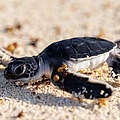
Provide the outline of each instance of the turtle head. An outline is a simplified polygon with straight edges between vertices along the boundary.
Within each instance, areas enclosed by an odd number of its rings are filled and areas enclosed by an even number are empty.
[[[24,81],[28,81],[35,76],[36,73],[38,69],[38,65],[36,59],[36,57],[24,57],[22,58],[17,58],[15,59],[11,62],[10,62],[4,72],[4,75],[6,79],[13,81],[20,81],[18,80]]]

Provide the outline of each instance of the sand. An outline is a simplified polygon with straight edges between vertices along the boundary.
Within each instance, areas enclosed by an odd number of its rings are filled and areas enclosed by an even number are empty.
[[[18,57],[27,56],[37,55],[39,53],[52,42],[57,41],[68,38],[80,36],[95,36],[107,39],[113,41],[120,39],[120,0],[95,0],[97,1],[89,0],[27,0],[0,0],[0,47],[6,48],[10,44],[15,42],[18,44],[15,50],[13,55]],[[55,89],[51,85],[47,84],[34,85],[22,86],[16,86],[5,79],[2,74],[3,74],[2,66],[1,65],[0,90],[0,120],[13,120],[17,119],[28,120],[120,120],[120,94],[118,85],[115,89],[115,92],[112,97],[104,102],[99,102],[95,103],[79,101],[79,102],[71,99],[71,95],[63,91]],[[37,44],[35,46],[31,45],[31,41],[37,41]],[[105,80],[106,79],[109,81],[106,76]],[[117,82],[119,83],[119,79]]]

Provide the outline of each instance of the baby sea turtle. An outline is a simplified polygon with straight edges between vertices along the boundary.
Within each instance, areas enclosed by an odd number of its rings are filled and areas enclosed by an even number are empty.
[[[113,71],[117,74],[118,74],[120,70],[119,47],[119,41],[115,43],[103,39],[92,37],[76,37],[78,38],[74,38],[68,39],[53,43],[43,50],[38,56],[26,57],[18,58],[11,56],[6,55],[9,57],[9,60],[2,57],[1,58],[1,64],[6,65],[8,65],[7,66],[4,71],[4,77],[10,81],[16,82],[21,84],[30,82],[34,82],[42,80],[43,76],[45,76],[49,78],[51,78],[52,83],[58,88],[66,91],[78,97],[83,97],[91,99],[102,98],[106,98],[112,95],[113,89],[113,87],[104,81],[100,80],[96,80],[86,75],[80,73],[79,71],[82,69],[95,69],[95,68],[100,66],[101,65],[105,62],[107,62],[109,66],[113,68]],[[1,53],[5,51],[1,50],[2,51]],[[3,56],[2,53],[1,56]]]

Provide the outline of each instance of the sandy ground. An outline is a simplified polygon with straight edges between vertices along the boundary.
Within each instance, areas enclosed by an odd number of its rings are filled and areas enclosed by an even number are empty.
[[[13,42],[17,42],[18,46],[14,51],[14,55],[19,57],[24,56],[29,56],[36,55],[52,42],[67,38],[79,36],[96,36],[104,38],[112,41],[120,39],[120,0],[95,0],[97,1],[89,0],[0,0],[0,47],[6,47]],[[102,105],[91,103],[80,102],[72,100],[71,99],[69,94],[63,91],[55,89],[50,85],[42,84],[44,85],[38,85],[18,87],[10,83],[3,77],[1,71],[0,86],[0,120],[13,120],[17,119],[28,120],[87,120],[120,120],[120,98],[119,87],[115,88],[116,92],[115,93],[110,100],[105,101],[107,104],[102,103]],[[35,41],[36,39],[37,43],[35,47],[30,45],[31,41]],[[2,71],[2,66],[0,70]]]

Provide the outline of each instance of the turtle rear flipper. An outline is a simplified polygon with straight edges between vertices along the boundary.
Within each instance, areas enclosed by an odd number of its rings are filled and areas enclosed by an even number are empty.
[[[103,98],[107,98],[112,95],[113,89],[113,87],[107,83],[103,81],[92,79],[91,77],[78,73],[72,73],[65,71],[67,72],[60,73],[57,71],[53,71],[51,79],[52,79],[52,83],[59,88],[64,90],[72,94],[74,98],[75,97],[82,98],[92,99]]]
[[[113,42],[117,44],[117,48],[120,48],[120,39]]]
[[[112,64],[108,65],[113,68],[112,69],[110,72],[112,77],[113,78],[118,78],[118,77],[120,74],[120,58],[118,57],[114,57],[113,61],[112,59]]]
[[[110,70],[111,76],[111,77],[115,79],[118,78],[119,74],[120,76],[120,40],[116,40],[118,41],[114,42],[118,45],[117,46],[113,53],[110,54],[107,60],[108,66],[112,68],[111,72]]]

